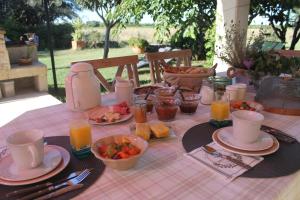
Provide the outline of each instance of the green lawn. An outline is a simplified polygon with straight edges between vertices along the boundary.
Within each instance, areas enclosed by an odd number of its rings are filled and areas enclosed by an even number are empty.
[[[64,80],[69,71],[70,63],[75,61],[79,61],[93,59],[97,59],[102,58],[103,50],[102,48],[100,49],[96,49],[74,50],[59,50],[55,51],[55,61],[57,81],[59,89],[57,93],[53,91],[53,79],[51,66],[51,62],[49,52],[38,52],[39,61],[47,65],[48,69],[48,78],[49,92],[64,102]],[[123,48],[111,48],[109,53],[109,57],[116,57],[121,56],[134,55],[130,47],[125,47]],[[149,68],[147,67],[138,70],[139,72],[139,77],[142,84],[150,83]],[[100,70],[106,79],[111,80],[115,76],[116,68],[109,68]]]

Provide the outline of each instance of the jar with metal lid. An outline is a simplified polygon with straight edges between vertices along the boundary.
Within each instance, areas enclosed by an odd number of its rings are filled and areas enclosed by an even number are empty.
[[[213,85],[214,91],[221,91],[225,92],[226,88],[227,85],[231,85],[232,83],[232,79],[225,77],[216,76],[212,76],[208,78],[208,81]]]

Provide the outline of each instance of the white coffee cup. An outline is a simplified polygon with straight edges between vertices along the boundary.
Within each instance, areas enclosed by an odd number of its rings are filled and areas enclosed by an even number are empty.
[[[265,117],[261,114],[253,111],[239,110],[240,111],[236,111],[232,112],[233,124],[233,135],[236,140],[242,143],[252,143],[256,141],[260,137],[261,131],[260,132],[261,125]]]
[[[43,162],[44,156],[44,139],[43,132],[40,130],[32,129],[34,130],[28,130],[24,131],[16,132],[8,136],[6,140],[8,148],[11,154],[13,160],[17,167],[23,169],[27,169],[34,168],[38,166]]]

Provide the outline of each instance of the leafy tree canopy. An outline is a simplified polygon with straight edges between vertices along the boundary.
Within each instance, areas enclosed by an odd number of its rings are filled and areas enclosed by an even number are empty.
[[[23,25],[28,26],[34,26],[43,24],[46,20],[44,9],[42,4],[42,0],[0,0],[0,5],[1,3],[6,6],[0,10],[0,24],[4,22],[7,18],[13,19]],[[74,12],[78,9],[72,0],[49,0],[49,17],[52,22],[56,19],[61,18],[67,17],[66,18],[70,19],[78,15]]]
[[[205,32],[212,26],[215,19],[216,0],[171,0],[153,0],[149,1],[145,0],[125,0],[127,4],[131,4],[140,14],[141,12],[150,14],[154,20],[156,31],[156,37],[159,41],[163,42],[170,41],[175,46],[181,48],[191,48],[196,58],[205,58],[205,49],[204,45],[205,41]]]

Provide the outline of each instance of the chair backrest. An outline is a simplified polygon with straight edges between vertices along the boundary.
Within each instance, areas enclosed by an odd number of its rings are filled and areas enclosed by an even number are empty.
[[[175,59],[176,63],[175,67],[180,67],[181,65],[186,66],[191,66],[192,51],[190,49],[186,49],[184,50],[178,50],[174,51],[164,52],[146,53],[145,56],[149,63],[150,67],[150,72],[151,80],[152,84],[159,83],[162,81],[161,74],[162,73],[161,66],[167,66],[169,62]]]
[[[116,72],[115,77],[120,76],[122,76],[125,67],[126,67],[128,76],[128,79],[132,79],[134,81],[135,87],[140,87],[139,80],[137,67],[138,59],[138,55],[134,55],[132,56],[116,57],[104,59],[87,60],[81,61],[71,62],[72,65],[79,62],[85,62],[90,64],[93,66],[95,74],[99,80],[101,84],[107,91],[112,92],[114,91],[114,86],[108,82],[100,72],[98,69],[113,67],[118,67]]]
[[[278,50],[277,52],[282,56],[289,58],[292,57],[300,57],[300,50]]]

